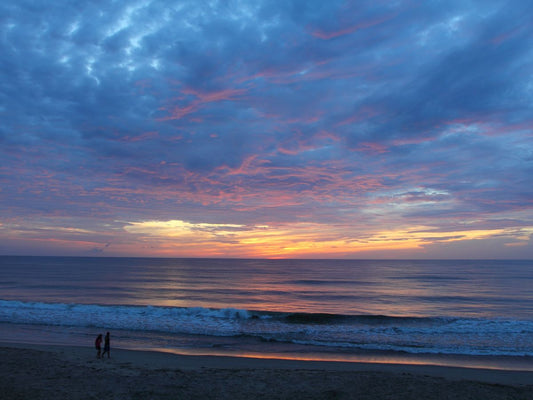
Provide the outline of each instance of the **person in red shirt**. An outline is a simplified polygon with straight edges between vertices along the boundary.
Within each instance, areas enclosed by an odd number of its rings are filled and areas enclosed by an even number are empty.
[[[99,334],[95,341],[95,347],[97,351],[97,358],[101,358],[101,350],[102,338],[102,334]]]

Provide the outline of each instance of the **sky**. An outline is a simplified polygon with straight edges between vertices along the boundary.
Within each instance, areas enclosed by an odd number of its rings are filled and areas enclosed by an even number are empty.
[[[29,255],[290,258],[533,258],[533,3],[527,1],[457,0],[438,1],[204,0],[79,1],[9,0],[0,2],[0,255]]]

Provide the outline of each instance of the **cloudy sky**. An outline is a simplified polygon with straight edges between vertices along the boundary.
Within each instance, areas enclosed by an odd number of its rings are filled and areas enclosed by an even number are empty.
[[[0,254],[146,256],[340,258],[533,258],[533,4],[527,1],[457,0],[438,1],[206,0],[77,1],[9,0],[0,3]]]

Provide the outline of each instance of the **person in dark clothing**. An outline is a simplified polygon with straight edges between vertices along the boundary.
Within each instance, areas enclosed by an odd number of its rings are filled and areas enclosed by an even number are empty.
[[[97,358],[101,358],[101,348],[102,338],[102,334],[99,334],[95,341],[95,347],[97,351]]]
[[[107,332],[105,337],[104,344],[104,350],[102,354],[102,359],[107,352],[108,359],[109,357],[110,359],[110,334],[111,333]]]

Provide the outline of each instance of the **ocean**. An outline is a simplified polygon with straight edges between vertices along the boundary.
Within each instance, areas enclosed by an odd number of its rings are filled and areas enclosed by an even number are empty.
[[[97,334],[111,331],[112,347],[190,354],[228,355],[265,358],[411,363],[533,370],[533,261],[500,260],[288,260],[35,257],[0,256],[0,341],[91,346]]]

